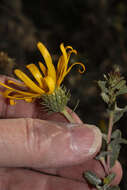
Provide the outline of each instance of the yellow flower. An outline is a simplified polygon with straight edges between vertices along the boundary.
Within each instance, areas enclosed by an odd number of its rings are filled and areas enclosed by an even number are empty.
[[[39,43],[38,41],[37,46],[45,61],[45,65],[41,62],[37,63],[39,64],[39,68],[34,64],[30,64],[25,67],[30,71],[34,78],[35,78],[36,82],[33,82],[25,73],[18,69],[14,70],[15,75],[24,83],[17,82],[11,81],[13,80],[8,80],[8,85],[5,84],[0,82],[0,85],[6,88],[5,92],[1,92],[4,97],[9,99],[10,100],[10,104],[13,105],[15,104],[15,100],[21,99],[26,101],[28,102],[32,102],[32,100],[36,98],[40,98],[43,94],[53,94],[53,93],[61,84],[65,76],[70,72],[71,68],[75,65],[81,65],[83,69],[78,71],[81,72],[81,73],[85,71],[85,66],[81,63],[76,62],[74,63],[69,67],[68,66],[69,60],[72,53],[77,54],[76,50],[75,50],[70,46],[64,47],[63,42],[60,46],[60,47],[62,54],[58,60],[57,69],[55,69],[54,65],[53,65],[51,56],[46,47],[40,42]],[[22,85],[23,90],[19,90],[19,89]],[[12,85],[16,87],[12,87],[12,86]]]

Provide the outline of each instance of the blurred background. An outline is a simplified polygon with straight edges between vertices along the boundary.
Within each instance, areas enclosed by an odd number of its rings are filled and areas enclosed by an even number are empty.
[[[53,1],[33,0],[29,1],[23,0],[0,0],[0,74],[5,74],[13,77],[13,68],[22,68],[29,63],[36,63],[42,58],[36,48],[36,44],[39,40],[44,43],[50,52],[55,64],[57,62],[60,52],[59,46],[62,41],[66,45],[70,45],[78,51],[78,56],[71,56],[71,62],[78,61],[83,62],[86,67],[86,72],[82,75],[79,74],[75,66],[64,81],[64,85],[69,89],[72,95],[69,105],[73,110],[77,102],[80,101],[78,106],[76,112],[85,123],[95,124],[101,128],[103,128],[107,125],[108,119],[106,111],[106,106],[101,99],[96,81],[102,79],[104,74],[111,71],[114,67],[119,66],[123,76],[127,79],[127,2],[123,0],[65,0],[61,1],[57,0]],[[122,190],[127,189],[126,181],[127,173],[127,161],[125,152],[126,152],[127,147],[124,145],[120,155],[120,160],[124,167],[124,177],[121,184]],[[124,138],[127,138],[127,114],[125,114],[123,118],[114,126],[124,131]],[[127,105],[127,94],[118,99],[120,107]]]

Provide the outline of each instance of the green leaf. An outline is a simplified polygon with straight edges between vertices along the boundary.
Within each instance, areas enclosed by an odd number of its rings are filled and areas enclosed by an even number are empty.
[[[123,87],[126,87],[126,80],[122,80],[118,82],[115,86],[115,88],[119,90],[119,89],[123,89]]]
[[[116,91],[116,96],[123,95],[121,94],[126,94],[127,92],[127,87],[120,89],[117,93]]]
[[[117,175],[114,173],[109,174],[107,177],[104,178],[103,183],[107,185],[111,183],[115,177]]]
[[[101,91],[107,93],[108,91],[108,89],[106,87],[106,81],[100,81],[100,80],[96,83],[98,83],[98,85],[101,89]]]
[[[101,153],[97,156],[96,157],[97,160],[101,160],[106,158],[105,157],[108,155],[111,155],[111,152],[105,151],[101,151],[103,152],[99,152]]]
[[[106,102],[108,105],[109,100],[109,96],[104,92],[103,93],[102,91],[101,96],[104,102]]]
[[[114,113],[114,117],[113,124],[117,122],[119,119],[120,121],[120,119],[127,110],[127,106],[126,106],[123,108],[119,108],[116,106]]]
[[[111,138],[114,139],[121,138],[121,131],[118,129],[117,129],[112,133]]]
[[[106,84],[108,82],[104,81],[100,81],[100,80],[97,82],[99,87],[100,87],[101,91],[101,96],[105,103],[106,101],[107,105],[109,101],[108,91],[108,87],[107,89]]]
[[[113,140],[108,146],[109,151],[111,151],[110,160],[110,167],[112,168],[113,167],[115,163],[118,158],[121,146],[120,147],[120,143],[119,145],[116,140]]]
[[[120,190],[119,186],[111,186],[113,187],[110,187],[106,190]]]
[[[112,143],[119,144],[127,144],[127,140],[123,138],[118,138],[112,141],[115,141]]]
[[[85,178],[86,179],[87,179],[89,183],[95,186],[100,185],[102,184],[102,180],[98,177],[97,176],[96,174],[90,171],[85,172],[83,175]]]

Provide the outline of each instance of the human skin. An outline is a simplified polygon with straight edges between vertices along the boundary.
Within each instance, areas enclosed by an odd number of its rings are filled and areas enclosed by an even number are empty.
[[[69,124],[67,120],[60,114],[52,113],[54,114],[47,114],[44,110],[38,103],[27,103],[24,101],[17,101],[17,104],[13,106],[9,105],[8,101],[4,97],[0,96],[0,150],[0,190],[58,190],[56,189],[65,190],[95,190],[82,178],[82,172],[90,170],[95,171],[99,177],[104,177],[105,173],[100,163],[94,159],[95,155],[99,152],[101,145],[101,133],[98,128],[93,125],[83,124],[79,117],[68,108],[68,110],[72,116],[75,122],[74,124]],[[122,175],[122,170],[118,161],[116,163],[112,171],[116,173],[116,177],[113,183],[116,185],[120,182]],[[6,82],[7,77],[1,75],[0,80],[2,82]],[[0,89],[2,92],[3,88]]]

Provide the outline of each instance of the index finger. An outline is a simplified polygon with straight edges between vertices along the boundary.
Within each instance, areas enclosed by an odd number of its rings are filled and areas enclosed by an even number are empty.
[[[44,107],[39,103],[39,100],[36,101],[32,103],[28,103],[23,100],[18,100],[16,101],[16,105],[10,105],[8,100],[1,95],[0,96],[0,117],[3,118],[26,118],[28,117],[41,119],[48,120],[46,119],[57,121],[67,121],[63,116],[63,115],[56,113],[50,114],[46,112]],[[74,119],[77,123],[82,123],[78,116],[68,108],[67,108],[70,113]],[[9,77],[1,75],[0,78],[0,82],[5,83],[9,79],[14,80],[16,80]],[[1,87],[0,85],[0,91],[4,90],[3,89],[2,85]]]

